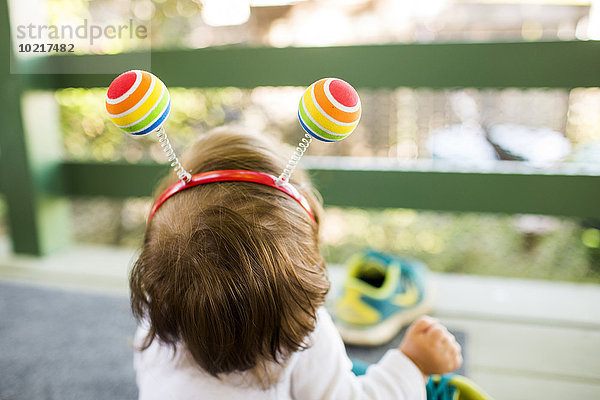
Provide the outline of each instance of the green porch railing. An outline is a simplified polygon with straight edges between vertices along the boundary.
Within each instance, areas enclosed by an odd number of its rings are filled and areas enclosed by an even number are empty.
[[[407,168],[389,160],[358,160],[348,157],[336,157],[332,159],[306,156],[302,162],[309,170],[315,184],[323,196],[326,204],[331,205],[374,208],[397,207],[446,211],[464,211],[506,213],[531,213],[600,219],[600,208],[597,203],[600,198],[600,175],[576,173],[544,173],[532,168],[519,168],[519,172],[497,169],[492,172],[475,172],[462,169]],[[165,165],[113,163],[109,164],[65,162],[61,164],[63,180],[66,184],[61,193],[68,196],[103,196],[117,198],[148,196],[158,181],[167,171]]]
[[[600,87],[600,41],[570,42],[378,45],[323,48],[259,48],[229,47],[194,50],[153,51],[151,55],[152,69],[168,86],[211,87],[303,86],[319,78],[333,74],[350,81],[358,88],[427,87],[436,89],[467,87],[482,88],[529,87],[554,88]],[[70,87],[106,87],[114,75],[65,74],[55,75],[43,74],[48,70],[81,70],[91,65],[105,65],[112,70],[134,69],[143,55],[134,53],[114,55],[53,56],[18,65],[25,75],[10,75],[8,59],[11,53],[9,22],[6,2],[0,1],[0,53],[5,61],[0,68],[0,94],[4,102],[0,112],[0,190],[7,201],[9,226],[14,252],[40,255],[68,244],[69,216],[65,199],[69,196],[102,196],[121,197],[149,195],[158,180],[168,169],[162,165],[140,165],[63,162],[56,148],[61,139],[58,124],[53,120],[51,104],[36,111],[37,126],[24,126],[21,107],[22,95],[31,90],[49,91]],[[341,158],[334,161],[308,158],[304,161],[329,205],[369,207],[399,207],[434,210],[515,213],[534,213],[600,219],[600,174],[559,169],[549,173],[536,170],[495,170],[480,172],[461,169],[440,169],[434,164],[408,167],[388,161],[362,159],[360,167],[349,168],[357,161]]]
[[[250,88],[261,86],[300,86],[333,73],[360,88],[386,88],[409,87],[445,88],[468,87],[477,88],[530,87],[566,88],[599,86],[600,42],[594,41],[576,42],[542,42],[379,45],[318,48],[262,48],[228,47],[186,50],[152,51],[151,56],[152,70],[171,87],[232,87]],[[110,71],[131,69],[147,58],[147,54],[130,53],[114,55],[54,56],[22,66],[23,70],[36,74],[26,76],[28,87],[38,89],[56,89],[70,87],[106,87],[115,75],[44,75],[39,72],[55,70],[69,70],[84,71],[93,64],[96,70],[103,65]]]

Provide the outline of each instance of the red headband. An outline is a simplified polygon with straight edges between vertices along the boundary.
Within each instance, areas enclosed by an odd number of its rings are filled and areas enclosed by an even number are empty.
[[[269,174],[260,172],[243,170],[218,170],[216,171],[210,171],[193,175],[188,182],[178,181],[165,190],[158,198],[151,209],[148,221],[149,223],[158,209],[168,198],[181,191],[199,185],[207,183],[231,181],[240,181],[257,183],[273,187],[285,193],[297,201],[308,214],[315,223],[316,221],[314,215],[305,197],[290,184],[275,177]]]

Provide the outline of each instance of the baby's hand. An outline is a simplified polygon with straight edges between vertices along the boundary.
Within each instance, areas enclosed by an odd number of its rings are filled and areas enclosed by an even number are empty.
[[[425,316],[417,320],[409,327],[401,344],[399,349],[418,366],[424,376],[435,374],[444,374],[455,370],[462,365],[463,360],[461,352],[461,347],[456,341],[455,337],[442,325],[436,319]]]

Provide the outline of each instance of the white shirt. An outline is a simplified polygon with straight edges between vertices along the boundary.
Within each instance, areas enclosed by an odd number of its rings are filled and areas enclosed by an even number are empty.
[[[426,399],[425,383],[419,369],[402,353],[396,349],[389,350],[378,363],[368,367],[366,375],[357,377],[352,372],[352,363],[347,355],[341,338],[326,310],[322,307],[317,314],[317,324],[308,341],[313,345],[305,350],[294,353],[282,368],[278,382],[265,391],[251,384],[252,380],[248,373],[232,373],[216,378],[203,371],[183,348],[179,348],[175,355],[170,347],[155,340],[146,351],[134,351],[134,367],[136,371],[140,400],[245,399],[292,399],[307,400],[330,399],[356,400],[360,399],[411,400]],[[141,326],[136,333],[135,344],[140,345],[148,332]]]

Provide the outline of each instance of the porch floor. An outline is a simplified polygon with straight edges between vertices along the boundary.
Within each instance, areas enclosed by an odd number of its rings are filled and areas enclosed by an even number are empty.
[[[497,399],[600,399],[600,285],[580,284],[463,275],[433,274],[436,293],[434,315],[451,329],[466,333],[466,355],[467,375]],[[10,255],[7,240],[0,240],[0,281],[15,282],[127,297],[127,272],[137,252],[131,249],[79,245],[61,253],[41,259]],[[335,295],[343,279],[344,271],[341,266],[329,266],[332,285],[331,295]]]

